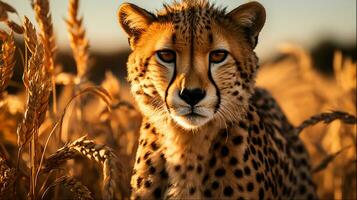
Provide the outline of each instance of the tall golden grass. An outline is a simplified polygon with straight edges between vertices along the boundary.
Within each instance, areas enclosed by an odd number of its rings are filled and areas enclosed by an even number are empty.
[[[130,192],[129,181],[134,160],[141,120],[141,116],[131,101],[124,100],[129,94],[126,85],[121,85],[118,79],[108,71],[101,85],[96,85],[88,80],[89,60],[89,43],[83,23],[83,18],[79,13],[79,0],[69,0],[68,14],[66,21],[71,46],[76,66],[67,66],[77,70],[76,74],[62,72],[62,67],[55,62],[56,43],[50,9],[49,0],[33,0],[31,3],[39,29],[25,16],[21,23],[11,19],[9,13],[19,15],[11,5],[0,1],[0,21],[9,27],[5,30],[0,30],[1,47],[0,78],[0,199],[117,199],[128,197]],[[337,51],[334,59],[335,77],[327,79],[313,70],[311,59],[307,52],[294,46],[288,46],[283,49],[285,53],[291,55],[285,59],[262,67],[257,83],[269,89],[278,100],[295,126],[311,115],[331,110],[346,110],[356,115],[356,85],[356,64]],[[351,189],[351,185],[356,185],[356,127],[336,121],[328,125],[320,125],[306,129],[301,134],[311,154],[312,162],[316,167],[315,180],[318,185],[320,198],[356,198],[356,191]],[[19,93],[8,94],[7,89],[14,71],[15,62],[24,62],[23,84]],[[25,52],[21,52],[15,45],[14,34],[22,35],[26,46]],[[24,59],[15,61],[15,51],[19,51]],[[61,92],[57,94],[54,86],[61,87]]]
[[[356,68],[356,63],[350,58],[343,56],[341,52],[336,50],[333,60],[334,76],[331,77],[323,76],[313,69],[313,62],[309,52],[296,45],[287,44],[282,46],[281,51],[287,56],[278,62],[269,63],[262,67],[258,75],[257,85],[262,86],[270,90],[281,106],[292,123],[296,126],[312,115],[333,110],[341,110],[346,111],[356,116]],[[357,135],[356,125],[351,125],[345,124],[340,121],[335,121],[327,125],[321,124],[306,129],[300,134],[309,151],[312,165],[317,167],[320,163],[324,164],[324,158],[329,159],[331,155],[337,155],[333,162],[325,166],[323,170],[314,173],[314,179],[318,186],[318,194],[321,199],[356,199],[356,190],[351,188],[356,188],[357,175],[356,166],[357,157],[356,140]]]
[[[140,124],[140,117],[132,105],[119,99],[118,90],[111,88],[107,90],[88,81],[86,75],[88,67],[89,45],[82,22],[83,18],[78,17],[79,1],[73,0],[69,1],[69,16],[66,20],[72,49],[76,64],[77,76],[64,73],[56,74],[55,52],[56,46],[49,0],[36,0],[31,1],[39,31],[25,15],[21,23],[12,21],[7,13],[18,13],[11,5],[0,1],[0,19],[8,26],[8,30],[0,30],[2,43],[0,73],[1,117],[7,123],[1,123],[1,172],[1,189],[0,198],[21,198],[38,199],[45,198],[106,199],[121,198],[128,195],[128,187],[116,154],[122,149],[123,154],[127,154],[128,150],[115,141],[125,141],[118,137],[131,131],[130,135],[137,135],[138,124],[128,128],[123,124],[111,126],[111,118],[116,119],[119,115],[114,113],[124,111],[136,119]],[[14,71],[15,61],[14,56],[16,48],[13,32],[23,36],[26,48],[23,54],[24,67],[23,76],[23,89],[18,95],[10,95],[5,92]],[[91,122],[84,118],[85,106],[83,102],[93,103],[93,95],[102,100],[97,113],[102,119],[92,126],[87,127]],[[111,142],[110,147],[98,144],[94,141],[80,136],[87,135],[92,138],[102,135],[107,139],[103,143]],[[119,88],[119,83],[112,74],[108,74],[104,86],[115,85]],[[63,91],[58,98],[55,89],[56,84],[63,86]],[[76,173],[76,168],[90,165],[79,172],[81,173]],[[90,178],[81,178],[83,174],[91,174]],[[134,136],[126,139],[134,142]],[[117,98],[113,100],[109,92]],[[123,131],[118,133],[117,129]]]

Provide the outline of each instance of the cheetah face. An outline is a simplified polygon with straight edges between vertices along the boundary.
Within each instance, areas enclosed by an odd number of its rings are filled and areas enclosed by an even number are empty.
[[[199,4],[186,2],[166,5],[164,10],[160,11],[155,15],[143,9],[131,4],[123,4],[119,10],[119,22],[129,37],[129,41],[133,51],[128,59],[128,79],[131,83],[131,89],[143,113],[149,118],[159,120],[170,119],[182,128],[190,130],[197,129],[214,120],[219,120],[223,126],[232,121],[236,121],[247,107],[249,97],[252,91],[256,69],[257,59],[253,50],[256,44],[258,35],[265,21],[265,10],[258,2],[253,2],[240,6],[227,14],[222,10],[214,8],[207,2],[203,1]]]

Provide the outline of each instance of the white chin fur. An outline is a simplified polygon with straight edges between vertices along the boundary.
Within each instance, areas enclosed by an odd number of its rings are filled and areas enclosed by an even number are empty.
[[[171,116],[175,122],[183,128],[187,130],[194,130],[199,128],[206,124],[209,120],[209,118],[205,117],[204,118],[202,117],[189,118],[184,116],[179,116],[171,115]]]

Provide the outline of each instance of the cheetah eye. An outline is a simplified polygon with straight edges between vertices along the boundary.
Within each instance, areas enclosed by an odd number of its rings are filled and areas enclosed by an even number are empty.
[[[163,62],[167,63],[171,63],[175,62],[176,59],[176,55],[174,51],[170,50],[161,50],[156,52],[157,57]]]
[[[212,63],[220,63],[222,62],[227,58],[228,52],[224,50],[217,50],[210,52],[209,59],[209,61]]]

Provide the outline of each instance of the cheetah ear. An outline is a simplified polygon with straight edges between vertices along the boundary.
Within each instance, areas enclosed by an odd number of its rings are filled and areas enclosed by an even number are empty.
[[[236,8],[229,13],[228,12],[228,17],[233,20],[236,24],[242,27],[243,27],[251,41],[253,48],[256,46],[259,34],[264,25],[266,19],[266,15],[265,8],[259,3],[254,1],[242,5]]]
[[[136,40],[138,39],[143,31],[148,28],[149,25],[155,20],[155,16],[151,13],[133,4],[127,3],[123,3],[120,7],[118,13],[119,22],[121,26],[129,37],[129,42],[132,49],[135,45]]]

